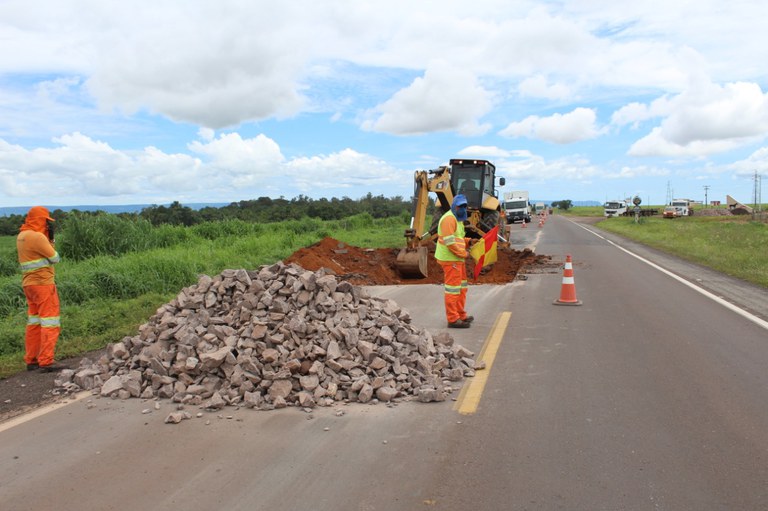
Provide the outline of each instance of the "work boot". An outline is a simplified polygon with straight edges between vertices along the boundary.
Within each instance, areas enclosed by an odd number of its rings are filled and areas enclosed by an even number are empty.
[[[60,364],[54,362],[54,363],[44,366],[39,366],[39,371],[43,373],[57,372],[67,368],[66,367]]]
[[[470,323],[460,319],[456,321],[447,323],[448,328],[468,328],[470,327]]]
[[[39,364],[36,362],[32,362],[34,363],[27,364],[26,367],[27,371],[33,371],[38,369],[39,368]]]
[[[474,317],[472,315],[468,315],[467,317],[462,320],[467,323],[471,323],[474,321]]]

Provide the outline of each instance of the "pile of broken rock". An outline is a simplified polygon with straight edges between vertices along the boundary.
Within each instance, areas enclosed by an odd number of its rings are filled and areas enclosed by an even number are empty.
[[[442,401],[465,376],[472,376],[477,368],[472,352],[456,344],[448,333],[433,335],[412,325],[410,315],[393,301],[370,296],[364,289],[340,280],[325,270],[309,271],[295,264],[278,263],[255,270],[226,270],[216,277],[201,276],[197,284],[183,289],[175,299],[161,307],[135,334],[109,346],[105,355],[95,361],[84,359],[77,370],[63,370],[55,384],[64,391],[88,390],[110,398],[168,398],[174,402],[214,410],[230,405],[266,410],[288,406],[331,406],[337,402],[385,402],[414,398],[421,402]]]

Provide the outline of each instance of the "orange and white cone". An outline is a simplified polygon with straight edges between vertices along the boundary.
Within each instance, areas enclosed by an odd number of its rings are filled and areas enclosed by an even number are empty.
[[[527,228],[527,223],[524,218],[522,222],[521,228]]]
[[[553,302],[556,305],[583,305],[576,297],[575,281],[574,279],[571,255],[567,255],[565,264],[560,296],[559,298]]]

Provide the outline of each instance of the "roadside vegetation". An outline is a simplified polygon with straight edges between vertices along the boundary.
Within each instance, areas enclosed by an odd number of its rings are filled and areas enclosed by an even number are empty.
[[[284,259],[297,250],[330,236],[352,245],[366,247],[396,247],[404,244],[403,232],[410,217],[404,212],[397,216],[377,219],[366,213],[338,220],[307,218],[264,224],[233,220],[200,223],[190,227],[166,225],[151,228],[143,219],[121,218],[114,215],[70,215],[57,232],[57,247],[63,261],[56,265],[56,279],[62,306],[62,331],[57,348],[57,357],[66,358],[102,348],[136,332],[161,305],[171,300],[183,288],[196,283],[200,274],[215,275],[226,269],[255,269]],[[16,254],[15,236],[0,236],[0,379],[23,369],[24,333],[26,321],[26,306]]]

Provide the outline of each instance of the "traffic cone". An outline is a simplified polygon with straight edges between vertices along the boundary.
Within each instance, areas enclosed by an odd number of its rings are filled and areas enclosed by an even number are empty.
[[[539,220],[538,228],[539,226],[539,228],[543,227],[544,223],[544,222],[543,218]]]
[[[576,295],[575,283],[574,279],[571,255],[567,255],[565,264],[560,296],[559,298],[553,302],[556,305],[582,305],[581,301],[577,300]]]
[[[527,224],[524,218],[522,222],[521,228],[527,228]]]

